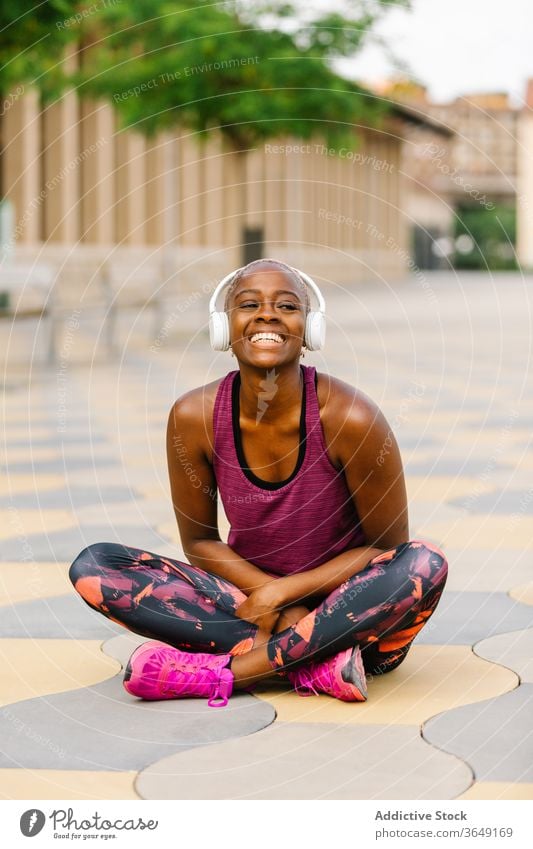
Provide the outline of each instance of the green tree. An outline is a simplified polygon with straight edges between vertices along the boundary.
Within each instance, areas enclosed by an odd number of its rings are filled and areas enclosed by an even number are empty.
[[[0,90],[4,96],[12,86],[20,86],[26,82],[35,84],[40,87],[44,85],[47,77],[61,57],[66,43],[76,37],[76,32],[74,16],[84,4],[76,0],[49,0],[43,3],[36,3],[32,0],[17,0],[11,3],[1,3],[0,9]]]
[[[347,16],[336,10],[320,14],[307,12],[303,3],[259,2],[220,2],[180,0],[138,0],[134,3],[111,4],[82,22],[79,30],[87,47],[81,71],[72,78],[80,95],[110,99],[119,114],[122,128],[132,127],[148,136],[178,123],[202,134],[218,127],[235,150],[243,150],[266,138],[287,134],[305,138],[319,135],[329,142],[349,139],[352,146],[357,145],[353,125],[380,126],[388,110],[386,103],[333,71],[333,59],[354,55],[360,49],[373,25],[391,6],[409,7],[411,0],[361,0],[348,5],[357,12]]]
[[[516,210],[512,207],[501,205],[493,205],[493,208],[481,207],[459,207],[455,217],[455,237],[458,247],[464,246],[461,251],[457,249],[452,262],[456,268],[492,270],[517,270],[517,263],[515,255],[516,233]]]

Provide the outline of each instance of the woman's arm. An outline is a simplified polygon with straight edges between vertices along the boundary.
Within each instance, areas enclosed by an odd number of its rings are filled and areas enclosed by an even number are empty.
[[[409,539],[407,498],[403,469],[397,442],[385,418],[377,406],[361,392],[351,396],[345,396],[336,407],[337,422],[332,422],[333,432],[339,434],[335,449],[343,465],[347,484],[360,519],[367,545],[344,552],[316,568],[284,577],[257,591],[259,603],[270,603],[276,607],[302,600],[309,595],[327,595],[348,578],[364,569],[369,560]]]
[[[207,455],[208,437],[206,431],[203,399],[205,390],[201,389],[201,396],[198,390],[185,394],[174,403],[168,418],[166,442],[168,466],[172,499],[183,549],[190,563],[229,580],[247,595],[275,579],[241,557],[220,539],[217,517],[217,482]]]

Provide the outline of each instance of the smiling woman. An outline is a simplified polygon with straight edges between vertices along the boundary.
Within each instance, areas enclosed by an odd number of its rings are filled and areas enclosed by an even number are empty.
[[[307,274],[275,260],[265,259],[250,264],[223,279],[210,300],[210,340],[215,351],[232,350],[240,368],[177,399],[170,412],[167,430],[167,452],[172,499],[187,563],[114,543],[95,544],[83,550],[71,567],[71,580],[88,604],[137,633],[154,638],[132,653],[123,682],[127,692],[145,699],[205,697],[211,706],[225,705],[233,690],[246,689],[274,674],[285,676],[301,695],[321,692],[348,702],[367,698],[366,675],[390,672],[402,662],[418,632],[432,615],[446,583],[447,563],[442,551],[427,543],[409,539],[406,491],[400,453],[387,421],[373,401],[351,385],[299,362],[304,348],[320,350],[325,336],[325,303],[317,286]],[[215,493],[219,493],[230,525],[227,544],[219,536]],[[216,310],[217,295],[227,286],[223,313]],[[318,310],[311,310],[309,288],[318,299]],[[186,466],[202,484],[195,487]]]

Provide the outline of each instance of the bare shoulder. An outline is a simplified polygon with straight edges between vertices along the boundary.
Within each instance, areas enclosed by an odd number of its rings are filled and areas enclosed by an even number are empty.
[[[176,399],[169,413],[167,433],[169,436],[180,432],[189,439],[194,439],[208,458],[212,458],[213,432],[213,411],[218,388],[224,378],[222,377],[202,386],[189,390]]]
[[[377,404],[363,391],[336,377],[323,373],[318,373],[317,390],[321,421],[330,459],[339,468],[343,466],[347,450],[352,454],[354,439],[363,443],[368,434],[376,427],[380,430],[383,428],[385,420]]]

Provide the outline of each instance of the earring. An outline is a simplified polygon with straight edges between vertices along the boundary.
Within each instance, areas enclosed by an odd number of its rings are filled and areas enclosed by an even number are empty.
[[[305,346],[303,346],[300,355],[302,358],[305,357]]]
[[[230,352],[232,357],[235,357],[235,355],[232,348],[230,348]]]

